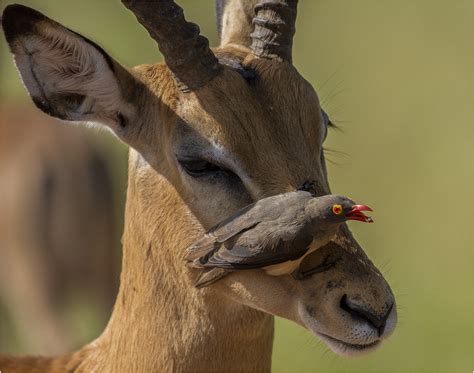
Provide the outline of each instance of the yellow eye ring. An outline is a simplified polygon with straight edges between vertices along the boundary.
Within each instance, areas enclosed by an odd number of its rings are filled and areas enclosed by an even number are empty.
[[[338,204],[334,204],[336,205],[333,205],[332,210],[334,214],[338,215],[342,214],[343,210],[342,206]]]

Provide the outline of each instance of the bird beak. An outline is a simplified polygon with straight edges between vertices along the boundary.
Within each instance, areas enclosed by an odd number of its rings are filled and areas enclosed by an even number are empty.
[[[353,220],[370,223],[373,223],[373,219],[370,217],[365,215],[362,211],[373,211],[371,208],[365,205],[354,205],[351,211],[346,214],[345,216],[347,220]]]

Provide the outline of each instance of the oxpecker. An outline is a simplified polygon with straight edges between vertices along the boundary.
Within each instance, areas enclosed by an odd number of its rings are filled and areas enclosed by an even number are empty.
[[[199,287],[210,285],[232,271],[261,268],[269,275],[276,276],[293,273],[305,256],[328,243],[336,234],[341,224],[348,220],[354,220],[364,222],[373,222],[372,218],[365,215],[362,211],[372,211],[368,206],[357,204],[347,197],[338,195],[328,195],[317,197],[306,191],[299,190],[265,198],[247,206],[216,225],[187,249],[185,258],[189,266],[204,269],[194,286]]]

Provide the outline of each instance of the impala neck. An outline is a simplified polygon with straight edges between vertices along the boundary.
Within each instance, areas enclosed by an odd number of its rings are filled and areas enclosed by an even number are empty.
[[[273,334],[273,317],[234,302],[215,292],[212,288],[197,290],[192,285],[182,258],[183,250],[202,229],[168,181],[154,172],[147,175],[135,173],[132,165],[133,161],[131,156],[129,175],[129,182],[125,221],[123,264],[120,289],[111,320],[103,335],[96,343],[102,356],[94,361],[103,361],[109,371],[236,371],[270,371]]]

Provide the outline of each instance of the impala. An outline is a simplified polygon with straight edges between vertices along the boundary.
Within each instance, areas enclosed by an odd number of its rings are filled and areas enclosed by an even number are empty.
[[[300,265],[301,277],[266,275],[261,269],[236,272],[204,289],[195,289],[192,284],[199,272],[186,266],[183,260],[185,248],[211,226],[247,204],[260,198],[295,189],[307,180],[313,180],[313,192],[320,195],[329,193],[322,145],[327,133],[327,123],[314,90],[292,65],[292,40],[295,29],[297,0],[227,1],[218,3],[221,45],[212,51],[196,25],[185,20],[181,9],[171,0],[142,1],[122,0],[157,43],[165,59],[164,63],[125,68],[94,43],[31,9],[16,5],[8,6],[3,13],[3,30],[24,83],[36,106],[48,114],[66,121],[90,121],[105,126],[130,147],[128,191],[123,242],[123,263],[120,289],[110,322],[100,337],[77,352],[57,358],[0,358],[0,368],[6,371],[45,371],[104,372],[270,371],[275,314],[307,328],[339,354],[355,355],[373,350],[392,333],[396,324],[396,306],[390,287],[345,226],[333,241],[306,258]]]

